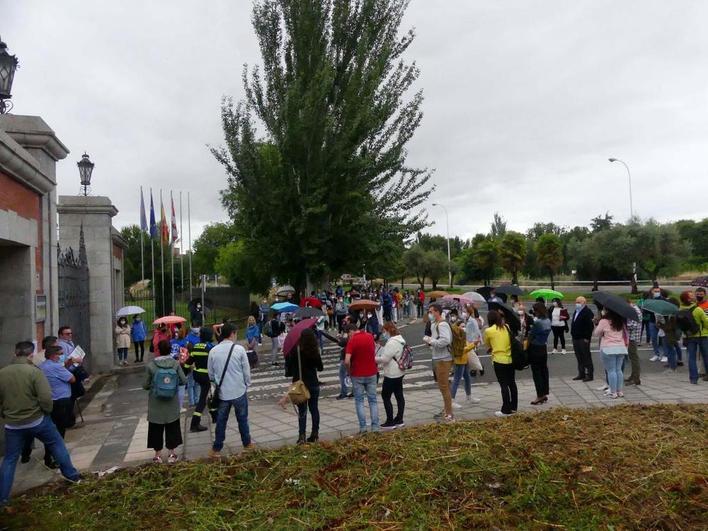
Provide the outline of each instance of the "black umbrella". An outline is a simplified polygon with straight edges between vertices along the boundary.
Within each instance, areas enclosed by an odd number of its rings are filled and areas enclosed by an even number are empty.
[[[312,307],[299,308],[299,309],[295,311],[294,316],[297,319],[304,319],[316,317],[321,317],[325,314],[320,309]]]
[[[626,300],[614,294],[606,292],[598,291],[593,294],[593,300],[598,303],[603,307],[608,309],[616,313],[627,320],[639,321],[636,311],[632,307]]]
[[[505,321],[511,328],[516,330],[520,329],[521,322],[520,317],[516,310],[511,306],[509,304],[497,302],[489,302],[488,305],[489,310],[495,310],[502,313],[504,316]]]
[[[513,295],[520,296],[524,294],[524,292],[519,286],[512,284],[505,284],[495,288],[495,292],[498,294]]]
[[[490,298],[490,293],[492,289],[492,288],[488,286],[484,286],[482,287],[481,287],[476,290],[475,291],[480,294],[487,300]]]
[[[201,298],[196,298],[188,301],[188,309],[191,313],[197,309],[197,304],[201,305],[202,303]],[[204,298],[204,305],[207,310],[213,309],[214,305],[212,300],[208,298]]]

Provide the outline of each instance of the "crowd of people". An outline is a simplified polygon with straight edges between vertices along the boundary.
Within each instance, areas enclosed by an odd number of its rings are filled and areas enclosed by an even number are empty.
[[[395,289],[360,293],[335,291],[320,297],[313,292],[301,305],[328,309],[319,322],[298,331],[296,315],[267,314],[249,317],[245,334],[245,347],[237,342],[237,326],[229,321],[211,327],[160,325],[154,330],[149,349],[155,356],[147,363],[143,388],[149,391],[147,446],[155,451],[153,462],[162,463],[162,450],[167,447],[169,464],[178,461],[177,448],[183,443],[179,417],[186,398],[191,406],[190,432],[206,431],[201,421],[206,408],[216,426],[210,456],[218,459],[223,448],[230,411],[234,410],[243,447],[253,447],[248,420],[248,389],[251,385],[251,368],[257,363],[252,356],[265,333],[274,345],[272,363],[284,361],[285,375],[292,379],[292,388],[279,403],[285,407],[290,399],[298,412],[298,444],[318,442],[320,383],[317,373],[323,370],[322,338],[335,342],[341,350],[339,366],[340,392],[336,399],[353,398],[360,433],[404,427],[405,400],[403,381],[413,362],[412,350],[398,329],[397,319],[422,313],[426,326],[422,339],[431,349],[433,375],[442,398],[441,411],[433,416],[443,422],[454,422],[460,382],[468,402],[479,402],[472,394],[472,379],[484,370],[477,353],[489,353],[501,394],[501,406],[495,415],[503,418],[518,412],[517,371],[530,366],[537,395],[531,405],[541,405],[549,401],[548,338],[553,333],[553,352],[565,352],[565,333],[570,332],[578,370],[573,380],[591,382],[595,375],[590,342],[598,340],[605,377],[602,389],[612,400],[624,397],[624,385],[641,385],[638,349],[645,331],[655,354],[649,361],[665,361],[667,370],[673,371],[682,358],[680,342],[686,347],[691,385],[699,382],[699,359],[708,374],[708,301],[703,288],[682,292],[674,302],[680,311],[668,317],[642,310],[634,301],[626,301],[636,318],[627,320],[626,313],[596,303],[600,313],[594,314],[584,297],[577,297],[572,314],[556,298],[549,307],[539,298],[529,310],[516,298],[508,305],[491,293],[486,324],[475,305],[455,307],[433,300],[426,301],[424,293],[402,293]],[[74,342],[71,327],[62,326],[57,335],[44,338],[41,350],[35,352],[34,343],[23,341],[16,345],[14,363],[0,370],[0,411],[5,421],[6,452],[0,470],[0,505],[9,498],[17,461],[28,462],[35,438],[44,444],[44,465],[60,469],[67,481],[81,480],[62,441],[67,428],[75,424],[75,403],[88,376],[82,365],[82,351]],[[142,361],[147,333],[138,315],[129,327],[126,318],[119,319],[116,327],[118,362],[124,365],[131,341],[134,347],[136,363]],[[384,423],[380,423],[377,396],[381,376],[381,396],[385,412]],[[365,296],[374,302],[360,310],[350,306]],[[287,352],[282,352],[288,335],[297,332],[296,342]],[[648,294],[650,299],[667,299],[658,285]],[[623,377],[627,359],[632,369],[628,378]],[[307,437],[307,412],[312,426]]]

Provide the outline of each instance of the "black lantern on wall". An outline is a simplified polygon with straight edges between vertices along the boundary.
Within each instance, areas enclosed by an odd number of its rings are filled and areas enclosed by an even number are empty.
[[[84,153],[81,160],[77,164],[80,174],[81,185],[83,189],[83,195],[87,197],[90,188],[92,172],[94,167],[94,163],[90,161],[88,154]]]
[[[11,97],[11,92],[15,71],[18,65],[18,61],[17,57],[8,53],[6,44],[0,39],[0,114],[3,114],[12,109],[12,103],[9,101]]]

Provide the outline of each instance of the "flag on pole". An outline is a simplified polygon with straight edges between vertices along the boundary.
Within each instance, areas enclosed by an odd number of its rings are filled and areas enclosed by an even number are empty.
[[[164,246],[169,243],[169,230],[167,224],[165,212],[164,205],[161,198],[161,210],[160,229],[160,233],[161,242]]]
[[[158,231],[156,223],[152,191],[151,189],[150,194],[150,238],[158,238]]]
[[[144,200],[142,186],[140,192],[140,227],[141,231],[146,232],[148,231],[148,227],[145,212]]]
[[[171,242],[172,244],[176,243],[179,239],[178,234],[176,217],[175,208],[173,197],[171,191]]]

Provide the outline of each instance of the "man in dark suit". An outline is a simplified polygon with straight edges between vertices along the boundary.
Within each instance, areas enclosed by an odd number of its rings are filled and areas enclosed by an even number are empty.
[[[571,320],[571,334],[576,358],[578,365],[578,375],[572,380],[580,380],[587,382],[593,380],[593,365],[590,348],[591,339],[594,328],[594,313],[587,307],[585,298],[581,296],[576,299],[576,308]]]

